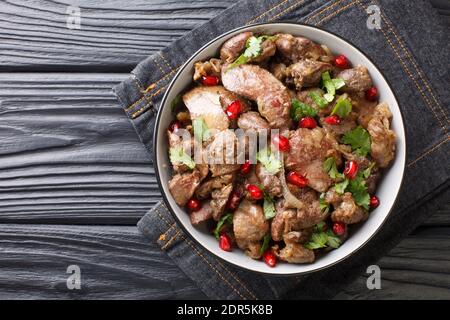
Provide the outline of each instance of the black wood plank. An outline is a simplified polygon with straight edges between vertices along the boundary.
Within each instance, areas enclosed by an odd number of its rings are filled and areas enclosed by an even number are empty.
[[[14,225],[0,224],[0,299],[165,299],[180,298],[178,299],[205,298],[203,294],[171,261],[159,247],[141,236],[135,227],[36,225]],[[78,265],[81,270],[81,290],[68,290],[66,283],[68,277],[66,273],[68,265]]]
[[[404,240],[394,249],[387,255],[380,260],[378,264],[381,270],[381,290],[368,290],[366,283],[368,275],[362,276],[349,286],[342,291],[336,298],[341,299],[450,299],[450,227],[430,227],[428,228],[422,228]]]
[[[139,140],[134,130],[118,104],[111,90],[113,85],[125,78],[125,74],[14,74],[0,73],[0,135],[2,139],[0,146],[0,222],[20,222],[57,223],[134,224],[160,197],[149,155]]]
[[[160,197],[150,157],[138,139],[131,125],[118,104],[111,90],[112,86],[122,80],[127,75],[119,74],[68,74],[0,73],[0,133],[2,140],[0,147],[0,222],[11,223],[106,224],[134,224]],[[429,225],[450,225],[450,205],[442,207],[430,221]]]
[[[7,299],[33,298],[76,299],[118,298],[123,299],[190,298],[202,298],[203,294],[180,272],[157,246],[149,243],[139,235],[134,227],[38,225],[18,225],[0,224],[0,298]],[[378,263],[381,269],[381,290],[368,290],[366,286],[367,275],[360,278],[339,294],[336,298],[347,299],[427,298],[431,299],[450,298],[450,228],[431,228],[423,228],[417,233],[407,238]],[[80,291],[66,289],[66,268],[73,263],[81,267],[82,287]]]
[[[65,1],[36,0],[31,2],[26,0],[0,1],[0,71],[62,71],[73,70],[92,72],[131,71],[139,61],[160,50],[185,33],[210,19],[235,2],[235,0],[177,0],[173,1],[157,0],[137,0],[129,1],[113,0],[97,1],[93,0]],[[71,29],[67,28],[68,7],[75,4],[80,8],[80,29]]]

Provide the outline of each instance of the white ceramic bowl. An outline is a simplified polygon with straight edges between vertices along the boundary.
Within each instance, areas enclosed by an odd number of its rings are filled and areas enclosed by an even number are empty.
[[[281,275],[300,274],[320,270],[335,264],[348,257],[357,250],[364,250],[363,245],[368,242],[381,227],[392,209],[400,188],[404,172],[406,152],[404,127],[400,110],[395,96],[385,78],[374,64],[357,48],[340,37],[326,31],[310,26],[287,23],[269,23],[242,27],[223,34],[201,48],[182,66],[173,79],[166,92],[157,116],[154,138],[154,151],[156,175],[164,198],[169,208],[176,219],[190,236],[208,251],[227,262],[246,269],[262,273]],[[325,44],[335,53],[345,54],[353,65],[360,64],[367,67],[380,96],[380,100],[389,103],[393,116],[392,127],[397,136],[396,156],[391,167],[385,174],[377,189],[377,195],[381,200],[380,206],[370,214],[370,218],[365,222],[353,227],[351,234],[341,247],[324,255],[311,264],[295,264],[279,263],[275,268],[271,268],[261,261],[254,260],[248,257],[239,249],[235,249],[231,252],[226,252],[219,249],[217,241],[208,230],[192,226],[185,210],[177,205],[169,192],[168,183],[171,177],[171,172],[165,131],[173,118],[170,106],[171,101],[191,84],[194,67],[193,63],[218,55],[221,45],[229,38],[243,31],[251,31],[262,34],[287,33],[306,37],[320,44]]]

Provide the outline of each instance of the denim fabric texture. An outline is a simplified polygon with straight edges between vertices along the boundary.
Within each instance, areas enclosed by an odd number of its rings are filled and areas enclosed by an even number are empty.
[[[385,75],[397,96],[405,122],[407,138],[407,162],[403,186],[394,209],[385,225],[369,243],[346,260],[325,270],[302,276],[280,277],[266,276],[242,270],[217,259],[205,251],[180,229],[164,203],[160,202],[145,215],[138,224],[139,230],[152,241],[156,241],[186,275],[193,279],[208,297],[218,299],[330,298],[337,294],[347,283],[364,272],[367,266],[374,263],[433,212],[440,203],[449,200],[448,184],[449,176],[449,76],[448,72],[449,48],[448,30],[428,1],[385,1],[345,0],[326,1],[296,0],[243,0],[173,43],[172,45],[142,61],[132,72],[131,76],[115,88],[116,95],[144,145],[151,154],[155,116],[165,90],[178,69],[193,53],[210,40],[231,29],[253,23],[282,21],[297,22],[317,26],[335,33],[354,44],[369,56]],[[365,9],[374,3],[381,8],[381,29],[370,29],[366,27],[368,15]]]

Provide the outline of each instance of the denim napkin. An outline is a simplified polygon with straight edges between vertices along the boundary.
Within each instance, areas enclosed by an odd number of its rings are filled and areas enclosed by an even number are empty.
[[[180,66],[200,47],[217,36],[233,28],[254,23],[281,21],[298,22],[320,27],[333,32],[350,41],[364,51],[382,71],[393,87],[403,113],[407,134],[407,164],[403,186],[393,212],[382,229],[365,247],[343,262],[322,271],[302,276],[288,277],[265,276],[242,270],[217,259],[205,251],[181,230],[162,201],[146,214],[138,224],[139,230],[152,241],[156,241],[186,275],[193,279],[206,295],[215,299],[327,298],[333,297],[351,280],[362,273],[368,265],[375,262],[434,211],[437,205],[443,201],[449,201],[448,183],[449,179],[449,76],[448,72],[449,50],[448,30],[428,1],[367,1],[337,0],[333,1],[289,0],[242,0],[213,19],[176,41],[172,45],[142,61],[132,72],[129,78],[115,88],[118,99],[145,146],[152,152],[152,139],[155,116],[166,88]],[[369,29],[367,25],[371,5],[379,6],[381,17],[381,29]]]

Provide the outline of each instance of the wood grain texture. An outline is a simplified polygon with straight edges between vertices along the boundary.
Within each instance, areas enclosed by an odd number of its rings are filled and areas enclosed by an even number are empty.
[[[171,1],[159,0],[135,0],[131,1],[111,0],[102,1],[90,0],[73,1],[69,0],[38,0],[32,1],[12,0],[0,2],[0,71],[63,71],[68,70],[112,72],[129,72],[141,60],[165,47],[188,31],[216,15],[222,10],[233,4],[236,0],[182,0]],[[81,29],[67,29],[67,7],[75,5],[80,8],[81,20]]]
[[[126,77],[128,72],[142,59],[157,51],[235,2],[235,0],[169,0],[96,1],[92,0],[9,0],[0,2],[0,150],[0,298],[14,299],[25,298],[85,299],[90,298],[200,298],[204,297],[155,244],[150,244],[138,234],[134,224],[160,197],[149,157],[113,96],[111,88]],[[381,261],[383,290],[368,291],[362,276],[337,298],[449,298],[450,224],[450,204],[444,204],[430,220]],[[84,284],[81,292],[68,291],[65,284],[67,264],[81,264]],[[71,3],[81,7],[81,30],[66,29],[66,9]],[[443,0],[431,0],[450,27],[450,2]],[[56,73],[28,73],[33,71],[60,72]]]
[[[361,277],[346,288],[335,299],[446,299],[450,299],[450,227],[428,227],[426,228],[421,228],[404,240],[394,249],[387,255],[380,260],[378,264],[381,270],[381,290],[368,290],[366,285],[367,275]]]
[[[180,271],[157,245],[151,243],[140,235],[135,227],[89,226],[33,225],[16,225],[0,224],[0,299],[135,299],[204,298],[203,293]],[[81,290],[69,290],[65,282],[69,276],[66,272],[68,265],[78,265],[81,270]]]
[[[56,223],[134,224],[160,197],[150,157],[117,102],[111,90],[112,86],[126,77],[122,74],[72,74],[0,73],[0,133],[2,140],[0,147],[0,222],[21,222]]]

